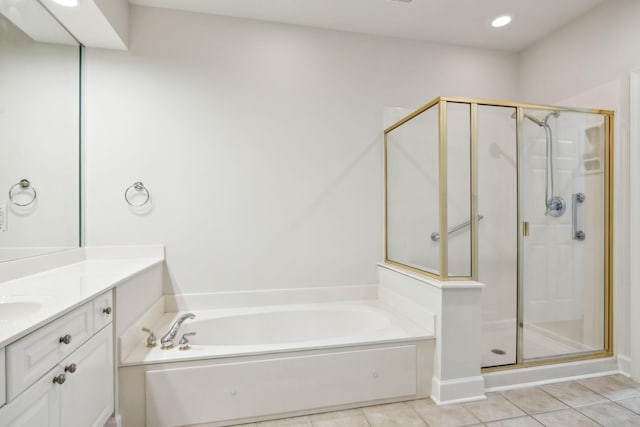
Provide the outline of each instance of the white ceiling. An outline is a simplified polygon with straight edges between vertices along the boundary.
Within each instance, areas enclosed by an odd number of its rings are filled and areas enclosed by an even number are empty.
[[[128,0],[133,4],[254,19],[329,29],[440,42],[462,45],[516,51],[522,50],[605,0],[414,0],[409,3],[391,0]],[[494,29],[489,26],[490,19],[501,14],[513,15],[513,23],[501,29]]]

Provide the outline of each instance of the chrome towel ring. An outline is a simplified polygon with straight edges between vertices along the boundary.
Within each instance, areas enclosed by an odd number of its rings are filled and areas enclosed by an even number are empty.
[[[150,199],[150,194],[148,190],[143,183],[138,181],[133,184],[126,189],[124,195],[126,201],[130,206],[137,207],[141,207],[147,204]],[[133,189],[137,192],[144,192],[145,196],[144,200],[140,203],[133,203],[130,199],[131,196],[137,194],[132,192]]]
[[[35,201],[37,197],[37,193],[35,187],[32,186],[29,180],[23,179],[17,183],[12,186],[9,191],[9,198],[12,203],[17,206],[24,207],[31,205]],[[30,200],[25,203],[19,203],[14,200],[14,195],[20,192],[26,191],[31,190],[32,195]]]

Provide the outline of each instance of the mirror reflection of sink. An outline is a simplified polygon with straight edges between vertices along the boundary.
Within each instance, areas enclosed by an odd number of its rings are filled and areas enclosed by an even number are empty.
[[[4,297],[0,297],[0,321],[13,320],[19,319],[19,318],[31,315],[39,311],[42,307],[42,299],[37,297],[23,296],[8,296]]]

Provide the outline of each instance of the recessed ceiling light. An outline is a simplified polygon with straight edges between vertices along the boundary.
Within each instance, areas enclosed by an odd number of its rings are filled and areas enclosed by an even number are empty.
[[[74,7],[78,5],[78,0],[53,0],[53,2],[66,7]]]
[[[493,19],[491,23],[491,26],[495,28],[503,27],[507,25],[512,21],[512,17],[508,15],[502,15]]]

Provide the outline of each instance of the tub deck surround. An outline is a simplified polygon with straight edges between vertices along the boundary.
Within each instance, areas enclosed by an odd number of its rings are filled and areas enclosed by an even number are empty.
[[[176,348],[164,350],[159,347],[147,348],[145,344],[145,333],[139,333],[139,321],[122,336],[120,341],[121,357],[120,366],[163,363],[177,361],[195,360],[236,357],[319,349],[329,349],[349,346],[413,342],[417,340],[433,340],[433,318],[430,329],[420,326],[398,314],[393,312],[377,301],[278,305],[208,310],[188,310],[196,315],[196,319],[185,321],[175,340]],[[148,326],[160,337],[180,315],[187,311],[173,313],[166,313]],[[185,332],[196,332],[195,336],[188,337],[192,348],[181,352],[176,346],[180,338]],[[148,313],[150,322],[158,313],[157,308],[152,307]],[[138,337],[135,341],[130,336]]]
[[[93,257],[88,258],[84,250],[80,249],[80,254],[63,253],[61,259],[77,261],[66,265],[59,265],[59,261],[53,259],[57,254],[49,256],[45,264],[50,265],[58,264],[56,268],[40,272],[37,264],[32,264],[36,273],[0,283],[0,303],[15,303],[16,312],[14,316],[10,313],[0,319],[0,347],[14,341],[51,321],[52,319],[68,312],[106,291],[162,263],[165,259],[160,251],[155,246],[153,251],[140,250],[138,258],[125,258],[119,259],[114,256],[97,259]],[[19,261],[17,269],[22,272],[35,271],[30,268],[25,268],[25,263]],[[0,268],[7,273],[12,267],[12,262],[2,264]],[[113,248],[111,253],[116,254],[119,249]],[[6,309],[12,309],[8,304]],[[29,265],[32,261],[25,261]]]
[[[238,307],[267,306],[289,304],[303,304],[369,300],[378,301],[378,284],[366,284],[364,285],[354,285],[302,288],[291,288],[259,290],[235,291],[165,295],[165,311],[169,313],[174,312],[193,310],[201,310],[222,309]]]
[[[473,281],[441,281],[420,275],[380,262],[378,269],[380,283],[379,288],[379,299],[396,310],[404,313],[417,323],[425,322],[425,313],[433,313],[435,317],[435,360],[431,391],[431,398],[438,404],[462,402],[484,399],[484,380],[481,374],[481,294],[484,284]]]

